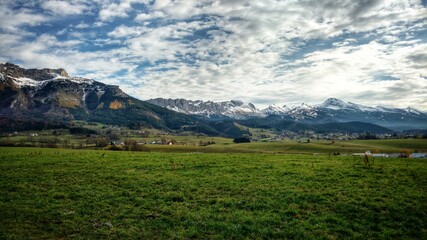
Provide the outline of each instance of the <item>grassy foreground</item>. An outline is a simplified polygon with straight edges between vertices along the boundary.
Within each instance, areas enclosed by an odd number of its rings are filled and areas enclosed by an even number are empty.
[[[427,235],[427,161],[420,159],[376,159],[372,168],[365,167],[361,159],[350,157],[335,157],[303,155],[249,154],[213,154],[122,152],[24,148],[0,148],[0,239],[102,238],[115,239],[123,238],[158,239],[242,239],[272,238],[287,239],[341,239],[345,238],[368,239],[389,238],[425,239]]]

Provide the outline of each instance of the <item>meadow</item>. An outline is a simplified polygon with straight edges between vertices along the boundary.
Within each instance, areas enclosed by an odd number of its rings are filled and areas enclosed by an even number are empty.
[[[202,147],[198,146],[178,146],[156,145],[147,145],[146,151],[167,152],[192,152],[215,153],[261,153],[280,154],[284,153],[301,154],[320,154],[327,155],[337,153],[342,154],[363,153],[366,151],[381,153],[399,153],[403,150],[406,149],[411,152],[427,152],[427,139],[398,139],[376,140],[362,140],[340,141],[326,141],[324,140],[312,141],[308,143],[288,140],[273,142],[255,142],[239,144],[233,144],[231,138],[228,142],[224,141],[221,143]]]
[[[346,239],[425,239],[427,235],[427,163],[425,159],[376,159],[372,167],[367,167],[360,158],[348,156],[248,153],[208,153],[128,152],[118,151],[26,148],[15,148],[0,147],[0,239],[162,239]],[[392,148],[390,143],[383,148]]]
[[[147,137],[142,137],[131,131],[126,131],[122,134],[118,134],[118,139],[112,141],[118,143],[123,143],[127,140],[134,140],[138,142],[145,143],[142,151],[164,152],[187,153],[192,152],[215,153],[272,153],[276,154],[285,153],[310,154],[342,154],[363,153],[368,150],[377,153],[399,153],[405,150],[412,152],[427,152],[427,140],[422,138],[369,140],[312,140],[308,142],[303,141],[286,139],[278,141],[264,142],[261,141],[241,144],[234,144],[232,138],[201,136],[195,135],[181,136],[169,134],[165,135],[150,129],[151,133]],[[107,149],[111,140],[105,141],[105,145],[99,146],[95,143],[99,137],[88,137],[84,135],[73,135],[64,130],[57,130],[60,134],[56,136],[52,135],[52,131],[24,132],[17,136],[0,136],[0,146],[17,146],[38,147],[92,149]],[[166,142],[171,140],[175,141],[175,145],[162,144],[149,144],[153,141],[160,141],[161,138]],[[38,133],[38,135],[31,138],[30,134]],[[124,149],[123,145],[118,144],[119,149]]]

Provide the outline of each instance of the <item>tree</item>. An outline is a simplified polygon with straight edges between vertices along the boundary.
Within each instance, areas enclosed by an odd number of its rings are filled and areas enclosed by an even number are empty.
[[[120,138],[118,134],[116,133],[118,132],[111,132],[108,134],[107,132],[107,135],[108,139],[113,140],[120,140]]]
[[[107,138],[103,137],[96,139],[95,143],[97,147],[106,147],[108,144],[109,140]]]
[[[124,149],[127,151],[148,151],[148,150],[144,145],[140,144],[135,140],[133,139],[126,139],[124,143]]]
[[[136,140],[130,139],[126,139],[124,142],[124,149],[127,151],[136,151],[137,147],[137,145],[138,145]]]
[[[242,136],[244,137],[235,138],[233,141],[233,143],[247,143],[251,142],[250,138],[247,136]]]
[[[70,134],[77,135],[96,135],[99,133],[96,131],[91,129],[80,127],[71,127],[73,128],[69,128],[69,130]]]

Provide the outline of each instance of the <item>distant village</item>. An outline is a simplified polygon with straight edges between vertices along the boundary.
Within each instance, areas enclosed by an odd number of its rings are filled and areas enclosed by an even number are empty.
[[[260,138],[255,141],[280,141],[286,139],[294,140],[298,141],[317,140],[341,141],[350,140],[359,140],[382,139],[396,139],[419,138],[423,138],[427,139],[427,135],[419,133],[412,133],[402,132],[390,134],[383,134],[361,133],[339,133],[341,132],[333,133],[334,132],[328,133],[317,133],[313,131],[308,131],[292,132],[288,131],[286,132],[282,132],[275,136],[271,137],[266,136],[266,138]]]
[[[77,133],[76,136],[84,141],[77,144],[73,143],[67,139],[59,140],[58,136],[69,134],[67,130],[59,131],[30,132],[32,131],[6,133],[1,136],[3,140],[0,143],[2,145],[11,145],[8,138],[21,139],[13,145],[20,146],[58,147],[71,148],[82,148],[92,146],[101,147],[112,146],[116,146],[120,148],[125,148],[130,145],[143,147],[145,145],[158,145],[199,146],[206,146],[216,144],[214,140],[205,140],[210,138],[203,134],[194,135],[188,132],[177,132],[157,131],[153,132],[142,130],[130,130],[118,127],[114,127],[101,133],[97,132]],[[332,145],[335,141],[390,139],[406,139],[410,138],[427,139],[427,136],[419,133],[401,132],[390,134],[354,133],[317,133],[313,131],[304,131],[294,132],[288,131],[280,132],[276,132],[265,130],[258,130],[257,134],[251,134],[243,137],[249,140],[245,142],[267,142],[294,141],[300,143],[308,143],[316,141],[330,141]],[[366,151],[368,152],[354,153],[353,156],[363,156],[389,158],[427,158],[427,153],[379,153]],[[185,136],[192,140],[180,141],[175,139]],[[340,153],[332,153],[336,156]]]

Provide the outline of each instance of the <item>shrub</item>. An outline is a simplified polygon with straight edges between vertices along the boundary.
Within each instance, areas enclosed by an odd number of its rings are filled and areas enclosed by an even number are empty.
[[[115,145],[110,145],[105,149],[115,151],[121,151],[123,150],[119,147]]]
[[[81,135],[96,135],[99,133],[96,131],[91,129],[80,127],[73,127],[69,128],[69,130],[70,134]]]
[[[250,138],[246,136],[242,136],[244,137],[235,138],[233,141],[233,143],[247,143],[251,142]]]
[[[143,145],[138,143],[136,140],[132,139],[126,139],[124,143],[124,150],[129,151],[146,151],[149,149]]]
[[[402,149],[400,152],[400,157],[405,158],[410,158],[411,156],[411,152],[412,154],[411,150],[407,149]]]
[[[107,146],[109,142],[107,138],[99,138],[95,140],[95,143],[97,147],[105,147]]]

